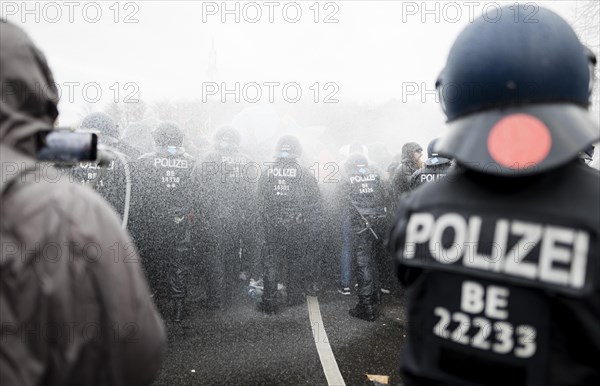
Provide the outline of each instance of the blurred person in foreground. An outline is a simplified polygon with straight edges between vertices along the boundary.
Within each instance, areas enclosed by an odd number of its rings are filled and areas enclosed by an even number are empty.
[[[0,385],[140,385],[152,383],[159,370],[166,345],[164,326],[154,306],[134,247],[127,233],[122,231],[117,215],[98,194],[77,184],[69,183],[67,175],[57,178],[58,171],[35,160],[42,131],[51,129],[57,117],[57,90],[44,56],[21,29],[9,23],[0,20],[0,78],[3,92],[0,107],[1,210],[0,237],[2,248],[0,264]]]
[[[457,169],[435,184],[424,184],[400,201],[397,219],[389,239],[390,250],[396,258],[399,278],[407,288],[408,331],[402,368],[405,385],[600,385],[600,255],[600,175],[579,160],[579,153],[599,138],[598,126],[588,112],[592,61],[570,26],[559,15],[538,6],[532,23],[528,4],[502,8],[502,18],[492,24],[480,17],[461,32],[450,51],[446,65],[437,82],[450,131],[438,146],[440,155],[455,159]],[[459,97],[449,97],[446,87],[462,90]]]

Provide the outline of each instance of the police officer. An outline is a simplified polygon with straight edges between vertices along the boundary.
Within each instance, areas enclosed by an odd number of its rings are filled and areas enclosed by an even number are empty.
[[[314,234],[316,217],[320,209],[320,193],[316,179],[311,171],[297,162],[302,153],[302,148],[298,139],[291,135],[284,135],[277,141],[275,162],[268,163],[258,182],[258,199],[265,244],[262,253],[262,262],[264,290],[258,309],[268,314],[277,312],[277,286],[281,281],[287,288],[287,304],[292,305],[302,303],[304,294],[316,276],[315,269],[316,265],[312,258],[315,254],[310,240],[317,240]]]
[[[447,158],[439,156],[435,148],[438,138],[436,138],[429,143],[427,151],[428,151],[428,158],[424,163],[424,167],[416,171],[411,178],[411,182],[412,190],[426,182],[437,182],[447,174],[451,164],[451,160]]]
[[[249,271],[253,271],[256,227],[255,186],[261,171],[257,164],[251,162],[249,157],[239,151],[240,136],[237,130],[229,125],[216,129],[214,136],[214,150],[207,155],[202,164],[202,191],[203,201],[208,202],[206,215],[208,224],[202,245],[212,247],[206,254],[208,261],[207,267],[208,275],[208,300],[210,308],[223,308],[229,306],[236,292],[240,275],[244,278]]]
[[[402,369],[406,385],[600,385],[600,369],[596,359],[600,354],[600,276],[598,271],[600,220],[600,183],[598,173],[579,162],[577,154],[598,139],[598,127],[587,111],[590,95],[590,61],[572,28],[559,15],[538,6],[532,23],[528,4],[501,9],[502,17],[493,24],[481,18],[469,25],[457,38],[437,83],[451,130],[439,145],[439,154],[456,159],[457,169],[438,183],[421,186],[400,203],[397,221],[390,234],[390,250],[397,259],[399,279],[407,286],[409,329]],[[448,86],[460,90],[459,95],[448,92]]]
[[[378,269],[378,262],[383,260],[381,255],[387,209],[385,204],[384,189],[379,172],[374,168],[369,166],[366,156],[359,153],[354,153],[349,156],[344,165],[344,172],[340,186],[345,214],[350,220],[352,232],[352,252],[355,258],[356,268],[358,304],[348,312],[351,316],[370,321],[374,321],[377,315],[373,305],[379,298],[380,283]]]
[[[98,136],[99,148],[107,158],[101,162],[80,162],[71,169],[72,179],[93,188],[110,203],[121,217],[124,229],[128,222],[131,194],[131,176],[132,160],[138,156],[137,152],[120,140],[120,133],[118,124],[107,114],[100,112],[88,114],[81,122],[80,129],[96,132]]]
[[[174,300],[174,321],[180,321],[187,289],[186,278],[191,263],[192,247],[191,232],[196,192],[193,176],[196,160],[184,151],[183,145],[184,135],[180,128],[173,122],[163,122],[152,132],[156,147],[155,151],[141,156],[136,167],[135,190],[135,209],[136,216],[135,227],[141,239],[137,240],[151,284],[156,292],[162,289],[162,272],[168,272],[168,277],[170,297]]]

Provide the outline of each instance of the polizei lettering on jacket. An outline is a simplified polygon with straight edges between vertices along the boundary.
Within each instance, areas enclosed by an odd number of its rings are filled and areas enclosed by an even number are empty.
[[[421,183],[436,181],[437,182],[446,176],[446,174],[445,174],[444,174],[424,173],[419,176],[419,179]]]
[[[358,183],[366,182],[375,181],[377,177],[377,175],[373,174],[368,174],[370,175],[363,176],[359,175],[351,176],[350,178],[350,182],[351,184]]]
[[[587,231],[560,226],[499,218],[490,220],[477,215],[468,217],[455,213],[446,213],[436,218],[430,213],[413,213],[407,224],[402,258],[405,264],[421,264],[431,266],[444,266],[449,269],[485,271],[494,275],[501,274],[537,285],[557,287],[571,290],[580,290],[586,285],[586,274],[590,244],[590,235]],[[486,247],[486,253],[481,252],[482,247]]]
[[[155,158],[154,161],[154,167],[176,168],[185,169],[189,168],[189,164],[187,160],[183,159],[160,158]]]
[[[297,177],[298,173],[298,169],[296,168],[290,167],[292,168],[272,168],[268,169],[268,176],[279,177],[288,177],[293,178]]]

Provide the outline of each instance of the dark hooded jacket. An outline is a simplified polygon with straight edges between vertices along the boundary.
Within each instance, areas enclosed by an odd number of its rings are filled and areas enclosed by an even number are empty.
[[[414,142],[410,142],[403,145],[401,162],[400,166],[396,169],[392,178],[392,195],[394,202],[397,202],[400,196],[411,190],[411,177],[421,166],[414,159],[413,154],[417,151],[422,150],[422,147],[418,144]]]
[[[57,116],[57,91],[45,59],[22,30],[11,24],[0,21],[0,77],[3,94],[0,103],[0,152],[2,176],[0,184],[1,201],[0,238],[2,249],[0,266],[0,385],[128,385],[151,384],[159,370],[165,347],[165,332],[163,324],[150,298],[148,287],[139,265],[137,252],[128,235],[120,229],[118,217],[102,199],[90,189],[69,182],[67,174],[35,161],[36,137],[40,131],[52,127]]]

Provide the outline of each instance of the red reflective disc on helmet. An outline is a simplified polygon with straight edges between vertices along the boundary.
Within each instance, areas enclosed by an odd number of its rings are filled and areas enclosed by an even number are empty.
[[[515,114],[506,117],[497,122],[491,130],[488,137],[487,144],[489,153],[494,160],[503,166],[514,169],[520,169],[534,166],[545,159],[551,150],[552,138],[549,130],[543,122],[536,117],[526,114]]]

